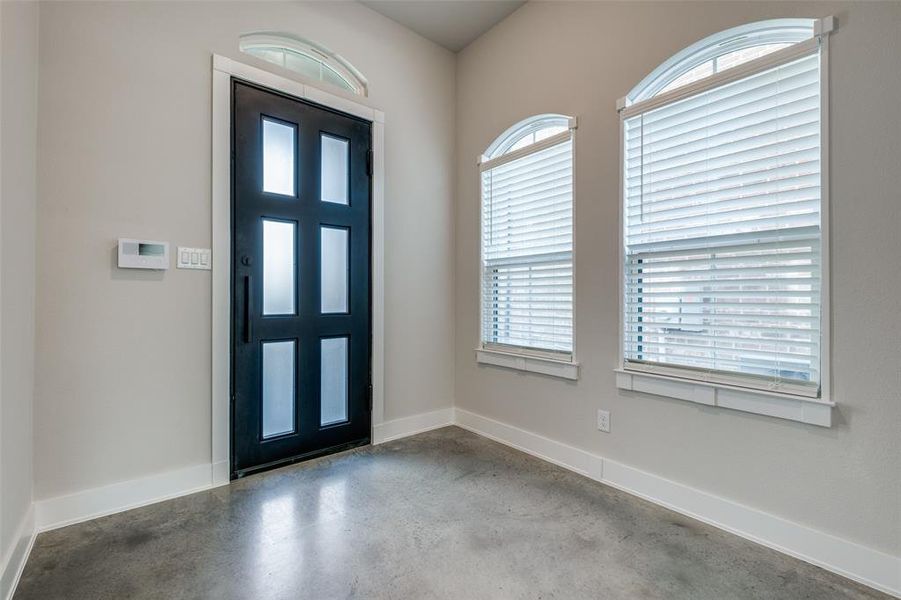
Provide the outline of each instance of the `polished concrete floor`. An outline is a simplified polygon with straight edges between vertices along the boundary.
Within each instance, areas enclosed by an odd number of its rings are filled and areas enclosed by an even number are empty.
[[[888,598],[855,583],[587,479],[458,428],[450,427],[372,448],[368,447],[247,478],[231,485],[39,535],[14,600],[85,599],[433,599],[690,599],[694,600]]]

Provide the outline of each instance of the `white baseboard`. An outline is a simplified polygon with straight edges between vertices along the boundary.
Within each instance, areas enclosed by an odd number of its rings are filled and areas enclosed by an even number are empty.
[[[11,600],[24,568],[25,564],[33,546],[36,535],[34,519],[34,504],[30,505],[17,530],[12,546],[2,558],[0,565],[0,597],[4,600]]]
[[[57,497],[36,501],[35,506],[35,519],[37,531],[42,532],[112,514],[204,490],[213,487],[213,467],[209,464],[201,464],[146,477],[112,484]]]
[[[137,479],[112,484],[57,497],[40,500],[35,503],[35,523],[37,531],[42,532],[166,500],[229,483],[229,465],[227,460],[211,464],[202,464]],[[374,427],[373,443],[377,444],[452,424],[454,415],[452,407],[385,422]]]
[[[222,485],[226,485],[230,483],[230,465],[228,460],[217,462],[212,464],[212,487],[217,487]]]
[[[166,500],[230,483],[228,460],[211,464],[202,464],[137,479],[112,484],[57,497],[40,500],[35,503],[35,524],[37,531],[42,532]],[[453,407],[385,422],[374,427],[373,443],[377,444],[453,424]]]
[[[373,426],[373,438],[372,443],[376,445],[427,431],[454,424],[454,411],[452,407],[391,420]]]
[[[528,431],[458,408],[446,408],[376,424],[373,429],[373,444],[379,444],[453,424],[634,495],[895,596],[901,598],[901,558],[884,553],[640,470]],[[228,483],[228,462],[214,465],[205,464],[35,502],[33,513],[21,527],[20,541],[6,558],[0,581],[0,599],[12,591],[33,543],[35,531],[45,531],[169,499]]]
[[[455,421],[458,426],[548,461],[598,481],[755,542],[800,559],[894,596],[901,598],[901,557],[893,556],[784,519],[634,468],[539,435],[465,410],[456,408]]]
[[[598,481],[602,480],[603,461],[600,457],[585,451],[483,416],[459,408],[455,410],[455,425],[562,467]]]

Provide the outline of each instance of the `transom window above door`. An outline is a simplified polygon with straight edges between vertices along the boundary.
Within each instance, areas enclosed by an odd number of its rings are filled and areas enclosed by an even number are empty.
[[[241,51],[299,74],[312,80],[328,84],[361,96],[366,96],[368,92],[366,79],[349,62],[320,44],[287,34],[267,33],[254,33],[245,35],[240,38],[239,47]]]
[[[481,184],[481,336],[478,357],[481,362],[547,372],[546,363],[534,370],[528,366],[541,361],[573,364],[574,341],[573,328],[573,137],[575,119],[560,115],[540,115],[517,123],[496,139],[488,148],[480,160]],[[513,362],[498,355],[528,357],[530,361]],[[572,376],[574,370],[563,368],[564,376]]]

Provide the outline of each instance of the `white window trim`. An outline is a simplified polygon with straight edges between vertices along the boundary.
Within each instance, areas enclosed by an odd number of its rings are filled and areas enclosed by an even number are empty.
[[[487,345],[483,345],[475,349],[477,363],[486,365],[502,367],[510,369],[535,373],[573,380],[578,380],[580,366],[574,357],[569,360],[554,358],[548,355],[542,355],[537,352],[531,353],[521,349],[511,347],[507,350],[501,350],[497,347]]]
[[[372,180],[372,253],[371,257],[372,291],[372,353],[371,360],[373,395],[371,436],[384,421],[384,251],[385,113],[363,103],[366,99],[352,100],[341,97],[308,84],[215,54],[212,58],[212,171],[211,175],[212,223],[211,420],[212,486],[226,485],[230,482],[231,409],[230,389],[231,257],[231,77],[244,80],[353,115],[372,122],[373,175]]]
[[[578,124],[578,117],[569,117],[568,130],[520,149],[491,158],[481,153],[477,158],[479,172],[554,145],[568,138],[572,139],[572,172],[573,186],[572,199],[573,229],[572,233],[573,297],[572,339],[573,350],[567,357],[555,352],[479,342],[475,350],[476,360],[478,364],[546,375],[571,380],[578,380],[580,373],[580,364],[576,358],[577,338],[577,324],[576,229],[577,218],[576,153],[575,137]],[[480,235],[478,259],[479,284],[479,328],[481,328],[482,258],[482,244]],[[521,121],[506,131],[497,139],[503,139],[521,126]],[[481,198],[481,176],[479,179],[478,197]],[[481,231],[481,207],[479,213],[479,231]],[[536,117],[535,122],[539,121],[541,117]],[[494,148],[495,144],[488,148]]]
[[[829,34],[836,29],[836,17],[830,16],[816,20],[813,38],[654,97],[629,105],[626,98],[619,100],[616,107],[620,114],[619,201],[619,264],[624,265],[625,249],[622,242],[624,219],[623,175],[624,121],[627,117],[748,75],[792,60],[811,51],[819,45],[821,62],[821,224],[822,276],[821,369],[820,396],[816,398],[656,373],[628,368],[624,358],[624,277],[619,275],[619,323],[618,366],[615,370],[617,387],[622,390],[661,396],[800,422],[825,427],[832,427],[832,410],[836,405],[832,397],[831,348],[831,282],[829,159]]]
[[[615,369],[617,389],[640,392],[688,401],[709,406],[719,407],[786,419],[826,427],[831,427],[833,402],[774,392],[739,387],[725,384],[678,378],[673,376],[645,373],[620,368]]]

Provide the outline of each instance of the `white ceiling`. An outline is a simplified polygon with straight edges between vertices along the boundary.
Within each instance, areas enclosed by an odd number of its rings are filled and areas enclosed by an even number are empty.
[[[454,52],[461,50],[483,33],[524,4],[526,0],[361,0],[363,4],[418,33],[424,37]]]

